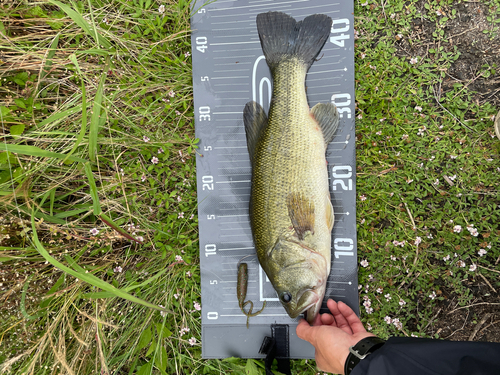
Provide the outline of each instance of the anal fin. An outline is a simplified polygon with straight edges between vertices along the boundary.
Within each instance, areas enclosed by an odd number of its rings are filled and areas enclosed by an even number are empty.
[[[290,193],[287,197],[287,204],[289,216],[293,227],[300,241],[303,240],[306,232],[314,233],[314,222],[315,224],[314,206],[313,202],[308,199],[301,193]]]
[[[247,141],[247,145],[248,151],[250,155],[250,160],[253,167],[253,158],[258,141],[263,131],[267,127],[268,119],[266,115],[262,106],[254,101],[252,101],[247,103],[244,109],[243,114],[243,118],[245,129]]]
[[[325,140],[325,144],[329,144],[333,140],[335,131],[337,130],[339,123],[339,119],[340,119],[338,111],[335,105],[331,103],[317,103],[311,110],[311,114],[313,115],[321,129]]]

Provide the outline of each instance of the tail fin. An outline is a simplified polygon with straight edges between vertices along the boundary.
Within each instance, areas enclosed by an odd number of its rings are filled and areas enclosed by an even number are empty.
[[[296,22],[294,18],[284,13],[278,12],[259,13],[256,20],[257,27],[262,47],[267,63],[272,71],[277,66],[280,61],[293,57],[302,60],[308,69],[318,55],[325,43],[330,33],[332,23],[332,19],[326,15],[316,14],[306,17],[303,21]]]

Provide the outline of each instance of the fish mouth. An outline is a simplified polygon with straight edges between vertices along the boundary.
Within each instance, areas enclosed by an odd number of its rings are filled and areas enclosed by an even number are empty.
[[[318,314],[320,310],[323,298],[320,297],[316,292],[312,292],[315,296],[315,301],[307,306],[303,311],[304,313],[305,318],[309,324],[312,324]]]
[[[316,290],[311,290],[311,289],[304,292],[301,296],[298,302],[297,307],[294,311],[288,311],[289,315],[292,319],[297,317],[299,314],[304,313],[308,322],[311,323],[314,319],[319,311],[321,306],[322,300]]]

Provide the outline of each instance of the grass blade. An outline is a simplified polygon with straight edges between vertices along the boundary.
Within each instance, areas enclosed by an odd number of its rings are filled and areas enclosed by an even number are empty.
[[[94,100],[92,114],[90,123],[89,138],[89,156],[91,161],[95,162],[96,158],[97,146],[97,141],[101,116],[103,93],[104,83],[106,78],[107,72],[109,65],[109,56],[106,62],[106,67],[102,73],[97,91]]]
[[[80,132],[71,151],[68,153],[68,157],[71,156],[81,143],[86,132],[87,124],[87,109],[86,92],[84,79],[77,60],[75,54],[70,55],[70,59],[75,66],[80,76],[81,81],[82,99],[82,116]]]
[[[43,70],[40,77],[40,80],[43,80],[49,73],[53,62],[52,60],[56,52],[57,47],[59,42],[59,35],[58,33],[52,42],[48,53],[47,58],[44,69]]]
[[[22,290],[20,306],[20,310],[25,319],[30,320],[34,320],[44,315],[46,315],[47,311],[42,311],[37,313],[34,315],[29,315],[26,310],[25,303],[27,290],[29,286],[29,283],[33,276],[34,275],[30,275],[25,282],[25,283]]]
[[[103,222],[118,232],[125,237],[140,244],[142,244],[142,242],[132,236],[127,232],[123,229],[121,228],[115,223],[107,216],[105,214],[101,213],[99,216]]]
[[[121,290],[89,273],[86,273],[84,269],[79,266],[74,260],[67,256],[66,258],[74,268],[79,270],[74,270],[64,265],[50,255],[41,243],[38,238],[34,218],[34,211],[31,220],[34,244],[37,250],[43,258],[54,266],[66,273],[71,275],[100,289],[113,293],[117,297],[122,298],[141,305],[164,312],[173,313],[158,306],[140,299]]]
[[[98,195],[97,188],[93,175],[90,163],[85,163],[84,166],[86,175],[89,183],[90,189],[90,193],[93,203],[93,211],[94,215],[99,216],[102,212],[102,210],[100,204]]]
[[[81,105],[83,104],[79,104],[67,110],[60,112],[55,113],[50,116],[37,124],[37,128],[40,129],[44,128],[47,124],[54,123],[58,121],[58,120],[65,119],[71,115],[78,112],[82,111],[83,106]],[[85,109],[86,111],[86,107],[85,105]]]
[[[91,27],[91,25],[83,18],[81,14],[76,11],[69,6],[55,0],[47,0],[51,3],[57,6],[63,10],[78,26],[84,30],[84,32],[94,39],[99,46],[103,46],[105,48],[111,48],[111,44],[105,37],[101,35],[97,32],[96,27]],[[96,32],[92,32],[93,29]]]
[[[48,151],[35,146],[21,145],[15,145],[3,143],[4,144],[0,144],[0,151],[8,151],[21,154],[26,155],[41,157],[49,157],[61,159],[66,159],[67,155],[59,153]],[[73,162],[79,162],[86,163],[87,160],[77,157],[71,156],[67,159]]]

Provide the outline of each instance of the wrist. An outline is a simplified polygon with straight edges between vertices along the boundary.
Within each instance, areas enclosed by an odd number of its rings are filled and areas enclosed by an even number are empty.
[[[381,347],[386,341],[375,336],[370,335],[360,340],[354,345],[349,348],[349,352],[346,358],[344,366],[344,374],[349,375],[355,366],[361,361],[369,355]]]

